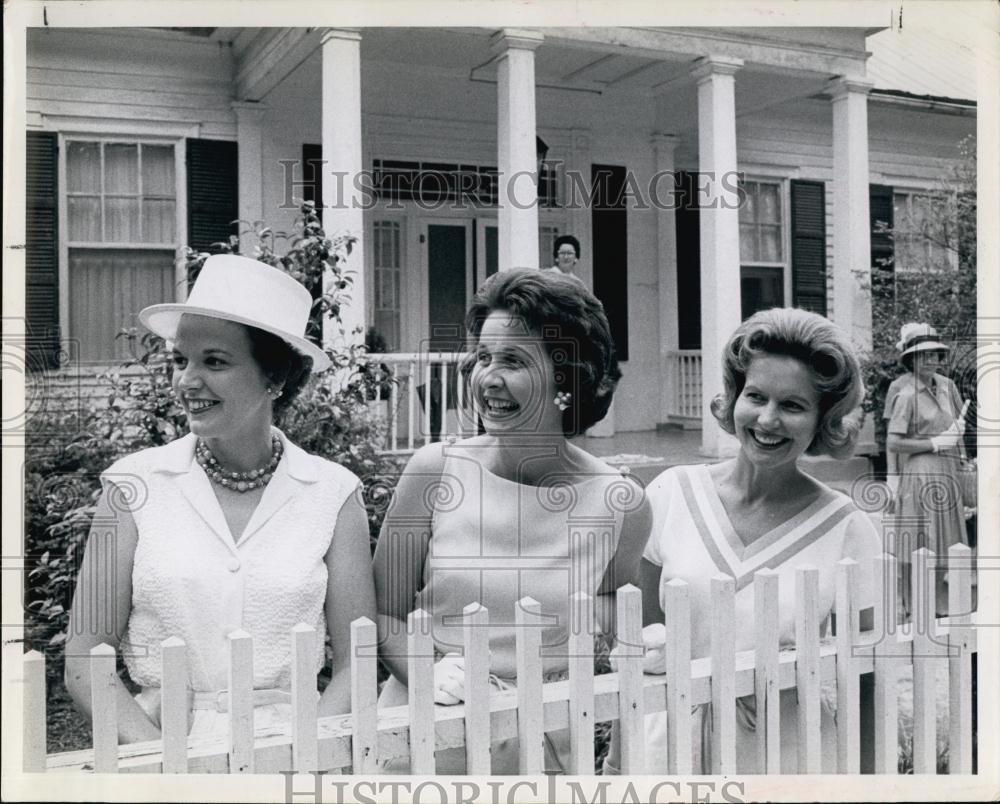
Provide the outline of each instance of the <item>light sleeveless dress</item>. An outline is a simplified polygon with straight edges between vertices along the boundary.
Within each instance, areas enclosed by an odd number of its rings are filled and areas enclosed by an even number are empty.
[[[859,608],[875,605],[873,557],[882,552],[879,536],[868,518],[843,494],[823,495],[808,507],[747,546],[741,542],[718,495],[707,465],[673,467],[660,474],[646,489],[655,520],[643,557],[661,568],[661,582],[676,578],[686,581],[690,590],[692,659],[710,656],[710,578],[721,573],[736,579],[736,651],[754,649],[754,572],[766,568],[776,571],[779,581],[779,643],[782,648],[794,647],[795,569],[806,564],[819,570],[818,628],[825,628],[834,605],[837,561],[849,557],[859,562]],[[740,699],[736,737],[736,760],[738,773],[763,773],[757,764],[753,698]],[[797,773],[797,707],[795,690],[784,690],[781,695],[781,773]],[[646,757],[649,773],[668,774],[666,712],[646,715]],[[823,773],[836,772],[835,712],[836,686],[824,685],[822,692],[821,723]],[[695,773],[713,773],[709,748],[711,718],[708,705],[696,707],[692,724],[693,768]]]
[[[543,677],[550,680],[566,678],[571,596],[580,590],[594,597],[618,546],[625,512],[642,502],[642,489],[613,470],[580,480],[576,477],[551,478],[551,485],[531,486],[504,479],[486,470],[475,446],[460,444],[444,447],[445,460],[433,510],[432,533],[423,570],[423,585],[412,605],[431,614],[435,648],[440,654],[463,651],[462,611],[465,606],[476,601],[488,608],[491,682],[502,690],[516,685],[516,602],[527,595],[538,601],[547,624],[542,630]],[[518,774],[517,740],[505,740],[491,746],[493,774]],[[560,773],[568,762],[568,732],[549,732],[546,741],[546,770]],[[464,750],[446,749],[437,753],[438,774],[465,773]],[[407,687],[391,676],[380,695],[379,707],[407,704]],[[402,774],[409,770],[406,762],[392,761],[383,770]],[[411,528],[403,518],[396,523],[389,519],[388,527]]]
[[[304,452],[276,429],[284,447],[283,456],[244,532],[234,540],[209,480],[193,455],[197,437],[190,434],[168,445],[135,453],[117,461],[101,476],[113,507],[128,508],[138,532],[132,576],[132,607],[120,649],[131,678],[143,688],[136,699],[156,724],[160,724],[161,642],[169,637],[180,637],[187,646],[189,688],[194,708],[189,722],[191,735],[221,734],[229,730],[225,691],[228,685],[229,647],[227,635],[238,628],[252,635],[256,729],[268,731],[284,730],[290,722],[290,628],[302,622],[316,627],[315,666],[317,673],[324,665],[325,605],[328,575],[325,559],[342,505],[359,487],[358,478],[346,468]]]

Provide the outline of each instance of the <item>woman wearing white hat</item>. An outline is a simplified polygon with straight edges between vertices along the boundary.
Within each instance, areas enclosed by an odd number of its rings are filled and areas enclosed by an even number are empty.
[[[172,346],[173,388],[187,416],[191,433],[165,446],[144,450],[117,461],[102,476],[103,486],[75,593],[66,653],[66,684],[76,703],[90,713],[90,649],[103,641],[121,649],[130,677],[143,688],[135,698],[118,682],[118,732],[123,743],[159,738],[161,642],[179,636],[187,646],[191,734],[219,733],[227,730],[228,635],[239,628],[253,636],[254,725],[287,725],[290,721],[291,627],[303,622],[316,627],[315,669],[324,665],[324,633],[330,633],[333,656],[332,679],[319,701],[320,716],[349,711],[349,627],[355,617],[376,617],[366,514],[360,499],[358,478],[344,467],[304,452],[272,425],[274,413],[290,403],[313,369],[321,372],[331,364],[325,352],[303,337],[313,300],[305,287],[280,270],[242,256],[218,255],[207,259],[186,303],[149,306],[139,314],[142,323]]]
[[[946,363],[949,347],[941,342],[935,329],[926,323],[908,323],[903,326],[897,347],[900,351],[900,362],[907,372],[892,382],[887,392],[884,415],[887,420],[887,459],[890,487],[893,491],[895,512],[900,515],[921,516],[927,521],[927,529],[918,529],[916,543],[898,546],[897,552],[900,562],[908,561],[912,550],[927,547],[939,556],[947,556],[949,547],[957,543],[968,544],[958,471],[961,461],[959,446],[963,436],[965,407],[955,383],[938,372]],[[905,572],[902,593],[904,609],[910,610],[909,572]]]

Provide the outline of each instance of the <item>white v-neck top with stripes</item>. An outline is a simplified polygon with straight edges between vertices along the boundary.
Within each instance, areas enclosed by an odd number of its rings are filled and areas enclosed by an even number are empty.
[[[819,579],[818,627],[824,631],[834,605],[837,561],[849,557],[859,562],[859,608],[874,605],[873,557],[882,551],[877,532],[867,515],[857,509],[848,497],[837,492],[824,493],[813,503],[749,544],[744,544],[733,526],[716,489],[707,465],[673,467],[660,474],[645,490],[653,511],[653,527],[643,557],[661,567],[660,582],[681,578],[690,586],[692,659],[710,655],[711,578],[723,573],[736,579],[735,614],[736,651],[754,648],[754,572],[766,568],[776,571],[779,581],[779,638],[781,647],[794,646],[795,596],[795,569],[801,566],[817,567]],[[785,690],[781,700],[781,773],[797,772],[795,691]],[[667,773],[667,733],[665,712],[646,716],[646,741],[651,773]],[[821,727],[824,772],[834,772],[836,761],[834,716],[835,688],[824,688]],[[736,769],[743,773],[758,773],[755,734],[737,719]],[[707,727],[705,708],[699,708],[693,722],[693,757],[695,772],[710,772],[710,760],[703,727]]]
[[[668,468],[646,488],[655,519],[643,557],[662,568],[661,580],[682,579],[690,585],[692,617],[692,657],[698,658],[709,654],[709,618],[700,615],[710,608],[710,579],[723,573],[736,579],[737,650],[753,649],[753,576],[756,571],[767,568],[778,573],[781,642],[790,646],[794,641],[795,569],[800,566],[817,567],[819,576],[819,615],[824,621],[834,605],[836,568],[838,560],[851,557],[859,562],[859,604],[861,609],[874,604],[873,557],[882,551],[876,530],[867,515],[855,507],[847,496],[837,492],[821,494],[815,502],[748,545],[743,544],[723,505],[706,464]]]

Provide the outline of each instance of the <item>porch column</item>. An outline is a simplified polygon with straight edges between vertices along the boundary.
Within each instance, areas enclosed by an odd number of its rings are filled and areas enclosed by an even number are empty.
[[[238,102],[231,103],[237,119],[238,171],[238,217],[243,223],[239,228],[252,228],[255,222],[266,220],[263,205],[263,152],[262,119],[267,106],[256,102]],[[240,252],[251,257],[257,244],[254,237],[241,236]]]
[[[674,370],[676,363],[673,353],[678,349],[676,231],[674,203],[674,175],[675,169],[674,152],[679,140],[677,136],[655,133],[651,142],[655,154],[656,194],[652,201],[656,207],[659,311],[659,350],[661,374],[658,423],[666,423],[671,416],[677,380]]]
[[[698,127],[701,282],[702,406],[702,452],[708,457],[718,457],[735,451],[735,440],[720,429],[709,408],[710,402],[722,390],[722,371],[721,352],[726,340],[741,321],[738,198],[732,181],[723,182],[724,177],[734,175],[737,169],[735,112],[735,74],[743,63],[740,59],[718,56],[708,56],[699,60],[692,74],[698,83]]]
[[[537,31],[524,29],[501,29],[491,39],[491,48],[498,58],[498,114],[497,118],[499,186],[498,209],[498,257],[500,270],[539,267],[535,90],[534,51],[543,41],[543,35]]]
[[[344,266],[354,281],[349,291],[351,301],[341,306],[340,313],[343,329],[343,336],[328,321],[324,321],[324,343],[334,342],[342,337],[349,343],[363,343],[365,322],[365,269],[363,229],[362,195],[355,187],[354,179],[363,168],[362,145],[360,62],[360,31],[352,29],[326,29],[321,39],[322,73],[322,151],[324,163],[322,172],[323,224],[328,237],[350,233],[359,238]]]
[[[851,337],[856,347],[868,350],[872,345],[872,318],[870,293],[861,286],[868,286],[870,278],[869,161],[867,114],[867,94],[873,84],[864,81],[843,77],[833,80],[828,88],[832,97],[833,131],[833,284],[832,317]]]

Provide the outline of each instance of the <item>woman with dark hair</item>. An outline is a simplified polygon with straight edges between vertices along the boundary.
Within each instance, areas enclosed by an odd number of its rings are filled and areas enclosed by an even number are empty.
[[[946,365],[949,347],[941,341],[934,328],[924,323],[908,323],[903,326],[897,347],[900,351],[900,363],[907,372],[892,382],[887,393],[884,414],[887,421],[887,468],[895,515],[924,518],[927,527],[917,529],[917,542],[895,547],[901,570],[901,591],[904,611],[910,612],[912,594],[909,571],[912,551],[924,546],[944,558],[953,544],[968,544],[960,482],[957,476],[961,463],[960,443],[964,434],[965,408],[956,384],[939,372]],[[938,573],[938,593],[944,593],[944,573]]]
[[[579,240],[571,235],[563,235],[556,238],[553,245],[553,256],[554,264],[549,270],[572,278],[579,279],[574,270],[581,255],[581,248]]]
[[[318,703],[321,716],[346,712],[350,705],[349,653],[351,620],[375,614],[366,513],[360,501],[358,478],[345,468],[302,451],[271,423],[276,412],[290,404],[311,373],[331,365],[326,353],[303,337],[313,302],[306,288],[281,270],[241,256],[209,256],[186,303],[154,305],[139,313],[144,326],[167,340],[172,350],[172,387],[188,418],[191,433],[165,446],[143,450],[116,461],[102,476],[103,489],[74,596],[71,631],[66,646],[66,683],[70,694],[84,711],[90,712],[90,649],[102,642],[120,647],[132,680],[143,688],[135,698],[117,681],[119,735],[124,743],[160,737],[161,642],[171,636],[183,639],[187,647],[191,734],[223,733],[227,730],[228,634],[240,628],[253,636],[255,726],[290,725],[291,628],[301,622],[316,626],[315,670],[325,665],[324,635],[329,632],[333,655],[332,678]],[[108,521],[115,525],[108,544]]]
[[[489,610],[490,679],[501,689],[516,685],[515,608],[522,596],[536,598],[548,623],[542,630],[543,666],[547,679],[565,678],[572,594],[592,595],[596,621],[605,635],[614,634],[614,597],[617,587],[636,578],[639,556],[649,532],[649,509],[639,485],[566,440],[605,416],[620,375],[607,320],[600,302],[581,284],[546,271],[505,271],[490,278],[475,296],[465,319],[472,351],[462,369],[471,402],[486,433],[453,444],[431,443],[416,452],[403,473],[384,521],[374,560],[382,658],[392,673],[380,697],[380,707],[407,702],[406,618],[417,607],[431,614],[436,653],[435,700],[443,706],[463,700],[462,615],[465,605],[478,602]],[[493,774],[517,774],[517,742],[512,740],[491,747]],[[564,768],[568,754],[568,732],[546,735],[546,767],[557,772]],[[464,751],[438,752],[438,773],[464,772]],[[403,765],[390,765],[388,770],[405,772]]]
[[[824,317],[798,309],[771,309],[754,314],[732,334],[723,352],[723,392],[713,400],[712,411],[722,428],[740,442],[737,457],[711,465],[677,466],[664,471],[646,488],[654,516],[652,532],[641,563],[647,673],[665,673],[664,618],[660,594],[663,582],[678,578],[688,582],[691,598],[691,659],[710,656],[711,578],[721,572],[736,579],[736,651],[754,648],[754,572],[767,567],[779,576],[780,644],[794,645],[795,568],[804,564],[819,568],[819,628],[824,628],[833,609],[837,561],[849,557],[859,561],[861,609],[873,605],[872,558],[881,551],[875,527],[850,499],[807,474],[797,462],[803,454],[842,457],[851,454],[860,426],[860,407],[864,391],[859,364],[843,332]],[[757,764],[754,697],[737,700],[737,770],[741,773],[763,773]],[[781,772],[797,772],[795,692],[788,689],[781,694]],[[646,718],[648,772],[667,773],[667,715],[661,711]],[[707,705],[696,708],[693,742],[693,772],[711,773],[710,738],[711,720]],[[822,720],[824,772],[832,772],[836,754],[834,747],[833,696],[825,693]],[[607,769],[613,772],[618,757],[612,756]]]

